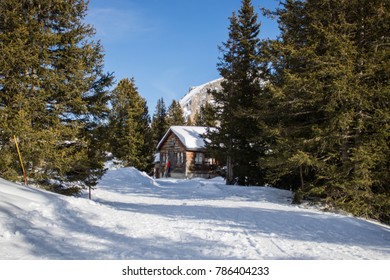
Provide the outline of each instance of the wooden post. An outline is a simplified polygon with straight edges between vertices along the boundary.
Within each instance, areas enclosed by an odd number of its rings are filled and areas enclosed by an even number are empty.
[[[227,166],[226,183],[228,185],[234,185],[234,180],[233,169],[231,156],[228,156],[227,159]]]
[[[19,158],[20,163],[23,173],[25,185],[26,187],[28,184],[27,179],[27,175],[25,170],[22,158],[18,144],[18,142],[16,137],[14,134],[14,139],[15,143]]]

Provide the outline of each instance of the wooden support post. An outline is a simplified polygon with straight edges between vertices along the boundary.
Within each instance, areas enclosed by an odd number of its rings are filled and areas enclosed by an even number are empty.
[[[26,186],[28,185],[27,176],[24,166],[22,158],[19,147],[17,139],[15,135],[14,134],[14,139],[15,143],[19,158],[20,163],[23,173],[25,185]]]

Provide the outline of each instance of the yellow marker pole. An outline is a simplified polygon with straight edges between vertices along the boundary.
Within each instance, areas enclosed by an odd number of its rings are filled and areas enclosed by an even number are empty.
[[[16,136],[14,134],[14,138],[16,147],[19,157],[20,163],[23,173],[25,184],[26,187],[28,185],[27,180],[27,174],[26,174],[22,158],[19,148]]]

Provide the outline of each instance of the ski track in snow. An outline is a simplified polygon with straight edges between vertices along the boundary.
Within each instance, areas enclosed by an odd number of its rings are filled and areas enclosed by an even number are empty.
[[[221,179],[206,180],[202,179],[183,180],[169,179],[155,180],[132,168],[111,168],[92,193],[93,201],[83,198],[65,197],[32,188],[26,188],[0,179],[0,259],[204,259],[390,259],[390,227],[377,223],[339,214],[325,213],[315,209],[291,205],[291,192],[267,187],[248,187],[226,186]]]

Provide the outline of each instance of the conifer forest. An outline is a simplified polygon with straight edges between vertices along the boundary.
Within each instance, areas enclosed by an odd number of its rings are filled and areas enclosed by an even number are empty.
[[[390,0],[282,0],[278,8],[272,11],[253,5],[251,0],[242,0],[240,9],[232,13],[226,28],[227,40],[219,45],[220,55],[216,68],[223,79],[222,90],[210,92],[216,102],[201,109],[194,125],[216,126],[206,134],[208,151],[226,167],[226,183],[247,186],[271,186],[293,190],[295,204],[304,201],[323,204],[330,210],[341,210],[356,215],[390,224]],[[23,172],[27,173],[28,182],[62,194],[76,194],[83,188],[93,187],[105,172],[104,164],[109,153],[126,164],[147,172],[151,172],[156,145],[171,125],[193,125],[185,120],[179,102],[175,100],[167,107],[163,98],[159,98],[153,115],[149,116],[147,103],[136,85],[136,77],[115,81],[114,72],[105,72],[103,46],[94,37],[96,29],[85,21],[88,10],[88,0],[1,0],[0,5],[0,177],[17,182],[23,182]],[[262,18],[272,18],[278,21],[280,36],[276,39],[260,39]],[[20,147],[22,161],[18,156],[15,146]]]

